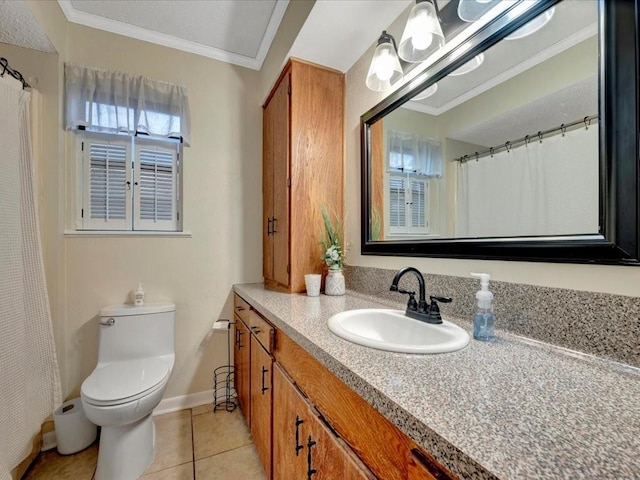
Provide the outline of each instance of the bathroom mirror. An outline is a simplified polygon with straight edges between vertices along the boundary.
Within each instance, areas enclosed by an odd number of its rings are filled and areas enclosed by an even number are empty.
[[[518,1],[464,39],[456,42],[410,81],[362,116],[362,254],[630,264],[638,264],[638,126],[636,9],[638,1],[565,0],[561,1]],[[452,0],[446,7],[455,10],[463,1]],[[498,2],[480,2],[487,8]]]

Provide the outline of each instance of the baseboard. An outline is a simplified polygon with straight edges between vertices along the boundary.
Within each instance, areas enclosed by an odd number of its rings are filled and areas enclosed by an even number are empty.
[[[153,415],[160,415],[198,406],[206,404],[213,404],[213,390],[208,390],[191,394],[163,399],[153,412]]]

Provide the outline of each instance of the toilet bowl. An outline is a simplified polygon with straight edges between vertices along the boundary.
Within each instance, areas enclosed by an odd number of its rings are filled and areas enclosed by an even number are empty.
[[[156,304],[143,307],[121,306],[107,307],[101,310],[100,319],[98,365],[82,384],[81,397],[85,413],[92,422],[102,427],[95,480],[135,480],[152,464],[155,454],[155,431],[152,415],[153,410],[159,403],[166,389],[174,363],[175,310],[174,304]]]

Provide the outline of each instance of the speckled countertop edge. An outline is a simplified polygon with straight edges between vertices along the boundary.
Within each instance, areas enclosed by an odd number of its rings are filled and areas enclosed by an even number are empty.
[[[498,341],[491,343],[473,342],[462,351],[451,354],[416,356],[377,351],[349,343],[330,333],[325,322],[334,313],[358,308],[399,307],[387,301],[352,292],[342,297],[291,295],[265,290],[262,284],[235,285],[235,291],[379,411],[460,478],[480,479],[537,478],[640,478],[640,461],[634,453],[640,450],[640,376],[637,369],[500,332]],[[446,318],[468,330],[471,324],[454,318]]]

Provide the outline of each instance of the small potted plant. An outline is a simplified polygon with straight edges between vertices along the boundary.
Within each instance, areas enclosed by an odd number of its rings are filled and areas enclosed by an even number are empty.
[[[326,207],[322,207],[321,211],[325,229],[321,244],[324,252],[321,258],[328,267],[328,274],[325,281],[325,294],[330,295],[345,295],[345,280],[342,271],[348,250],[343,247],[343,235],[344,231],[343,224],[341,220],[336,219],[335,228],[330,214]]]

